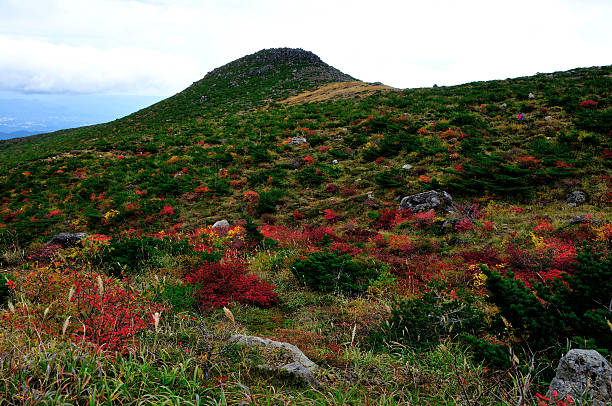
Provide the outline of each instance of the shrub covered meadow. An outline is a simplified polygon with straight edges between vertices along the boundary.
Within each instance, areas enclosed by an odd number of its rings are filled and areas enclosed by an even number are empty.
[[[612,150],[610,122],[610,66],[457,86],[402,90],[382,87],[312,102],[300,102],[322,85],[353,79],[313,58],[277,59],[263,51],[217,69],[178,95],[115,122],[0,143],[0,404],[369,404],[561,405],[545,395],[560,356],[572,348],[596,349],[610,360],[612,348]],[[260,367],[283,357],[263,350],[232,344],[231,335],[242,333],[295,344],[318,366],[319,387],[310,387],[279,372]],[[449,192],[454,199],[453,208],[401,209],[402,197],[432,190]],[[69,247],[45,244],[58,232],[87,233],[87,237]],[[586,201],[568,205],[568,193],[582,191]]]

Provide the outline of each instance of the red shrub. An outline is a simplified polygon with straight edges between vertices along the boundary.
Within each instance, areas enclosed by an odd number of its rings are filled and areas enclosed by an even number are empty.
[[[464,251],[458,255],[463,258],[465,262],[472,265],[475,264],[485,264],[491,267],[497,266],[503,262],[499,256],[498,252],[492,248],[486,248],[479,251]]]
[[[167,205],[165,206],[164,206],[160,212],[160,215],[170,215],[168,216],[174,215],[174,210],[171,206]]]
[[[383,229],[386,230],[390,229],[410,219],[410,211],[403,209],[391,208],[393,209],[381,209],[379,213],[380,213],[381,217],[377,221],[374,227],[377,230]]]
[[[333,223],[338,220],[339,214],[330,209],[325,209],[324,211],[325,215],[324,215],[326,220],[331,223]]]
[[[302,158],[302,160],[306,165],[310,165],[314,163],[316,161],[310,156],[306,156]]]
[[[357,247],[351,244],[337,241],[334,241],[329,248],[330,251],[338,251],[341,255],[347,254],[353,256],[360,255],[363,251],[363,249]]]
[[[316,228],[308,225],[304,227],[302,234],[307,239],[313,242],[318,242],[322,241],[325,236],[329,236],[334,241],[337,237],[334,231],[331,227],[324,226]]]
[[[332,184],[328,184],[325,189],[326,192],[330,193],[334,193],[338,190],[337,186],[336,186]]]
[[[353,187],[343,187],[341,190],[341,194],[345,196],[352,196],[356,193],[356,189]]]
[[[455,230],[458,232],[466,232],[470,230],[474,230],[476,229],[471,220],[466,219],[458,222],[455,226]]]
[[[227,259],[220,263],[214,263],[206,262],[197,269],[185,277],[186,282],[195,285],[198,304],[203,308],[222,307],[234,302],[263,306],[271,306],[275,301],[277,293],[273,291],[275,286],[262,281],[255,275],[249,274],[245,263],[237,259]]]
[[[110,279],[105,280],[103,284],[103,291],[100,293],[100,287],[93,279],[78,279],[75,283],[75,289],[71,301],[76,307],[77,313],[85,316],[80,320],[84,329],[78,336],[78,340],[84,340],[94,343],[102,349],[127,353],[136,342],[135,335],[153,323],[153,313],[162,311],[162,307],[151,302],[140,294],[117,285],[112,285]]]
[[[582,108],[595,108],[598,106],[598,102],[589,99],[589,100],[582,101],[579,105]]]

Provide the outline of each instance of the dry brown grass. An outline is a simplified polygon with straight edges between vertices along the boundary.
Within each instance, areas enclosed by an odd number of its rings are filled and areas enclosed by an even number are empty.
[[[347,98],[352,98],[356,96],[361,98],[369,96],[380,91],[385,92],[392,91],[397,89],[381,84],[374,84],[358,81],[353,81],[349,82],[340,82],[328,84],[311,91],[309,91],[290,97],[283,101],[284,104],[291,105],[301,104]]]

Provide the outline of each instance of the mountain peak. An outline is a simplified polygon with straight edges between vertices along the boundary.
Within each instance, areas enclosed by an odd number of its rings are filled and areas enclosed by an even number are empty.
[[[322,63],[321,59],[315,54],[309,51],[304,50],[301,48],[288,48],[273,48],[261,50],[251,55],[250,56],[264,63],[290,63],[300,61],[300,62],[317,63]]]

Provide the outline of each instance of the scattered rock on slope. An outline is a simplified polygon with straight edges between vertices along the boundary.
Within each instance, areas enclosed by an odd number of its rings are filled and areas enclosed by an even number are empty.
[[[226,229],[230,228],[230,224],[227,220],[223,219],[218,221],[213,224],[212,229]]]
[[[61,233],[56,235],[49,241],[45,244],[45,248],[53,245],[62,247],[63,248],[76,246],[81,240],[87,237],[87,233]]]
[[[434,190],[406,196],[400,201],[400,208],[405,208],[410,210],[413,212],[421,212],[431,210],[445,209],[449,212],[455,212],[457,211],[453,204],[452,197],[447,192],[443,191],[440,192]]]
[[[569,207],[575,207],[587,202],[588,198],[587,194],[585,192],[578,190],[576,190],[571,192],[567,195],[566,202]]]
[[[582,215],[576,216],[569,220],[568,220],[567,224],[569,225],[582,224],[598,224],[596,225],[602,224],[602,221],[598,220],[599,219],[594,218],[592,214],[585,214],[587,215]]]

